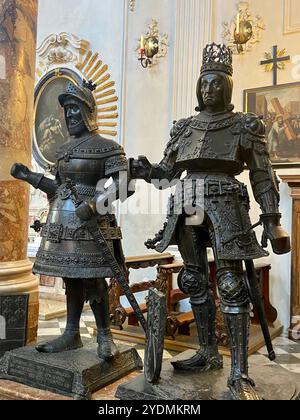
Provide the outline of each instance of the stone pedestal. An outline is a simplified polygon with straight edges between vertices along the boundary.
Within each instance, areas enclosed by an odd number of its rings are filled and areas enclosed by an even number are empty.
[[[28,166],[31,166],[31,139],[33,114],[36,44],[37,0],[0,0],[0,101],[1,105],[0,120],[0,295],[2,299],[0,310],[0,317],[5,328],[0,340],[0,350],[25,344],[36,339],[38,319],[38,282],[31,272],[32,265],[27,258],[29,191],[27,184],[14,180],[10,175],[10,168],[16,160]],[[12,336],[12,330],[23,329],[23,334]],[[17,312],[12,311],[12,307],[18,308]],[[23,324],[23,315],[27,320]],[[26,300],[27,305],[20,304]]]
[[[38,389],[78,399],[90,399],[93,393],[111,383],[127,375],[132,371],[142,369],[143,364],[135,348],[124,346],[119,346],[120,353],[110,362],[106,362],[98,358],[97,353],[97,346],[94,340],[84,340],[84,348],[76,350],[52,354],[45,354],[37,352],[34,347],[27,347],[21,348],[7,352],[0,361],[0,379],[5,379],[30,386]]]
[[[144,375],[140,375],[124,384],[120,385],[117,390],[116,397],[123,400],[228,400],[232,399],[231,395],[227,387],[227,379],[230,373],[230,358],[224,358],[224,369],[205,373],[191,373],[175,372],[170,361],[187,359],[196,353],[190,350],[164,363],[160,381],[158,385],[151,385],[145,381]],[[256,389],[260,396],[265,400],[300,400],[300,375],[292,373],[271,362],[269,363],[264,356],[253,356],[250,360],[250,373],[257,385]]]

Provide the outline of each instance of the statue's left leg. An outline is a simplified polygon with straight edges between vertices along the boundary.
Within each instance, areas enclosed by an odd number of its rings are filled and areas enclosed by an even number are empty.
[[[248,292],[244,282],[242,265],[242,261],[230,261],[220,260],[215,262],[217,263],[217,277],[219,293],[221,298],[221,307],[228,330],[230,340],[231,354],[231,373],[228,382],[228,386],[234,398],[238,400],[259,400],[260,398],[254,389],[255,383],[248,375],[248,348],[250,324],[250,309]]]
[[[105,279],[92,279],[84,281],[85,287],[86,299],[90,301],[90,305],[95,318],[97,329],[97,337],[98,347],[97,351],[99,358],[106,360],[110,360],[119,352],[114,342],[110,328],[109,302],[108,287]]]
[[[176,370],[186,371],[203,372],[210,370],[222,369],[223,365],[222,358],[218,351],[218,346],[215,331],[215,321],[216,309],[214,297],[210,288],[208,273],[208,266],[205,233],[200,229],[193,226],[189,226],[184,224],[178,229],[177,236],[177,241],[180,253],[184,261],[184,269],[178,278],[178,284],[181,290],[190,296],[190,301],[194,316],[197,329],[200,348],[195,355],[188,359],[174,362],[171,363]]]

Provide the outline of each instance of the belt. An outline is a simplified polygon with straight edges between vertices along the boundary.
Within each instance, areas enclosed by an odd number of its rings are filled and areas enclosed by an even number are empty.
[[[77,185],[76,188],[78,195],[85,196],[94,197],[96,193],[96,187],[90,186],[81,185]],[[72,193],[69,188],[67,188],[65,184],[63,184],[57,189],[56,193],[59,198],[63,200],[66,200],[71,197]]]
[[[67,227],[62,226],[64,225],[52,223],[44,226],[42,230],[41,236],[45,238],[51,242],[58,243],[62,240],[81,241],[92,241],[94,240],[91,234],[85,229],[81,228],[77,229],[74,229]],[[120,227],[104,227],[106,228],[101,228],[101,232],[106,240],[113,240],[122,239],[122,235]]]

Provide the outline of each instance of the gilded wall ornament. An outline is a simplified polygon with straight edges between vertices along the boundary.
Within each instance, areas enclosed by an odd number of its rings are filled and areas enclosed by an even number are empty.
[[[223,22],[223,26],[222,39],[232,50],[234,54],[242,54],[252,50],[254,45],[261,41],[261,35],[263,30],[266,30],[266,26],[261,16],[257,14],[255,15],[249,10],[250,6],[249,2],[242,1],[237,4],[236,8],[237,10],[235,15],[230,22]]]
[[[133,12],[135,11],[136,1],[137,0],[129,0],[129,9],[132,13]]]
[[[266,52],[265,55],[265,60],[261,61],[260,64],[265,66],[265,71],[268,72],[273,72],[273,85],[276,86],[277,84],[278,77],[277,76],[277,70],[285,70],[287,61],[290,61],[290,56],[286,54],[286,49],[284,49],[278,50],[278,46],[276,44],[272,49],[272,53]]]
[[[151,19],[151,21],[148,25],[148,29],[146,33],[142,37],[144,41],[145,45],[147,45],[148,40],[154,40],[158,41],[158,51],[152,58],[149,67],[152,67],[158,64],[161,58],[166,56],[167,54],[169,44],[168,39],[168,33],[160,34],[158,26],[158,21],[155,19]],[[136,50],[139,59],[141,48],[141,41],[139,40]]]
[[[98,109],[98,119],[99,133],[108,136],[117,136],[118,103],[118,97],[116,96],[115,83],[111,78],[108,65],[104,63],[99,53],[91,50],[89,41],[81,39],[77,36],[70,33],[63,32],[58,34],[52,34],[46,37],[38,48],[37,53],[36,87],[35,104],[35,123],[37,123],[39,114],[39,109],[42,108],[43,95],[53,88],[53,92],[63,77],[66,81],[70,77],[76,83],[77,76],[91,81],[98,86],[94,92]],[[35,127],[34,139],[38,139],[39,128]],[[69,71],[70,74],[65,74]]]
[[[53,65],[59,65],[78,62],[79,55],[82,55],[87,50],[89,46],[89,42],[85,40],[81,39],[74,35],[64,32],[58,34],[51,34],[45,39],[37,50],[38,57],[42,60],[44,65],[48,68]]]

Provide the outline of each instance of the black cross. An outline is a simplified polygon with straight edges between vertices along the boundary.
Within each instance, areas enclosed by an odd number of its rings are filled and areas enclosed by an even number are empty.
[[[273,66],[273,85],[276,86],[277,84],[277,77],[278,63],[281,62],[290,60],[290,56],[282,57],[278,57],[278,46],[276,45],[277,46],[273,46],[273,57],[272,59],[266,60],[260,62],[261,65],[271,64],[272,62]]]

